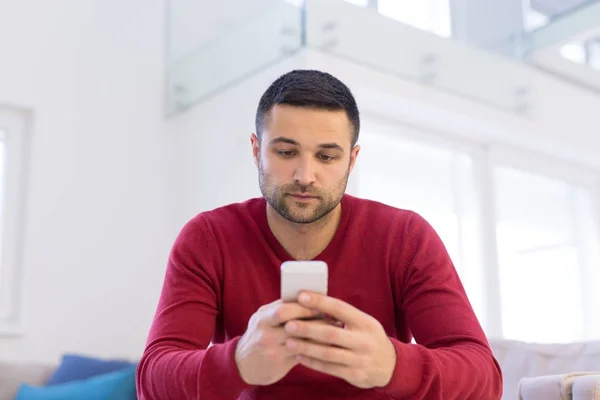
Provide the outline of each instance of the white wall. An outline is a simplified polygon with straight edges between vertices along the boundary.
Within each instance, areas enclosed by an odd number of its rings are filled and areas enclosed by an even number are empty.
[[[96,1],[57,0],[52,2],[22,0],[0,4],[0,102],[30,108],[34,110],[31,179],[29,189],[23,272],[23,336],[15,338],[0,338],[0,359],[56,360],[63,351],[84,351],[92,354],[137,357],[142,350],[157,299],[168,252],[177,227],[170,224],[170,216],[167,153],[169,138],[165,133],[163,116],[163,61],[164,5],[162,0]]]
[[[304,55],[289,58],[279,64],[270,67],[233,88],[228,89],[170,120],[168,136],[174,141],[175,150],[173,164],[177,172],[172,181],[176,188],[177,205],[175,211],[175,222],[180,224],[201,210],[210,209],[232,202],[243,201],[252,196],[260,196],[257,171],[252,159],[250,136],[254,130],[254,117],[260,97],[270,84],[281,75],[290,70],[307,66]]]

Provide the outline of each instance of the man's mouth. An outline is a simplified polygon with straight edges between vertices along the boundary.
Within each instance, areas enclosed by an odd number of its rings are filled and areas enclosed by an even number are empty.
[[[296,194],[292,193],[289,195],[295,198],[308,200],[309,199],[315,199],[319,197],[310,195],[304,194]]]

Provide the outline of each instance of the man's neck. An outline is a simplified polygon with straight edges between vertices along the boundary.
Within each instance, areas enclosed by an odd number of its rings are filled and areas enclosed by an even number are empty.
[[[341,218],[341,204],[337,204],[339,205],[326,216],[315,222],[310,224],[301,224],[293,223],[287,220],[274,210],[271,206],[267,205],[267,220],[270,228],[276,238],[279,242],[292,257],[297,260],[310,260],[322,252],[333,239]]]

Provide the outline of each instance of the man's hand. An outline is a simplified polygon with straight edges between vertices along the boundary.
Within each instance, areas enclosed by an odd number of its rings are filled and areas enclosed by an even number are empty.
[[[390,382],[396,363],[396,353],[393,345],[380,323],[373,317],[340,300],[315,293],[304,293],[299,296],[299,304],[309,309],[315,309],[341,322],[345,327],[341,328],[326,324],[318,324],[308,321],[290,321],[285,324],[285,331],[292,337],[286,340],[286,348],[295,355],[300,364],[317,371],[338,377],[359,388],[384,387]]]
[[[284,377],[298,362],[294,355],[285,346],[286,339],[290,336],[284,331],[283,325],[287,322],[292,320],[309,318],[317,316],[318,312],[297,303],[284,303],[279,300],[263,306],[251,317],[246,331],[237,344],[235,355],[235,360],[242,379],[247,383],[253,385],[267,385],[275,383]]]

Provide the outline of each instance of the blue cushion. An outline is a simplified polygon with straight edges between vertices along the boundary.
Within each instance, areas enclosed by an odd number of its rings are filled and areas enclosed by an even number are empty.
[[[64,355],[60,364],[47,383],[47,385],[52,385],[65,383],[77,380],[86,379],[98,375],[116,371],[134,366],[136,364],[123,360],[108,360],[91,357],[83,355],[71,354]]]
[[[16,395],[15,400],[126,400],[134,400],[137,398],[135,380],[136,367],[130,367],[119,371],[103,374],[90,378],[51,386],[39,387],[23,384],[19,388]]]

